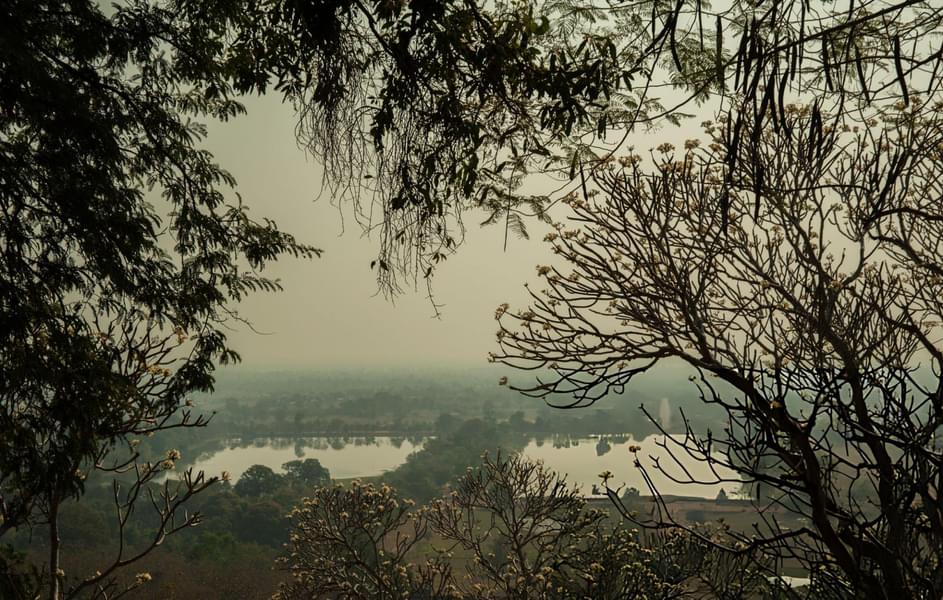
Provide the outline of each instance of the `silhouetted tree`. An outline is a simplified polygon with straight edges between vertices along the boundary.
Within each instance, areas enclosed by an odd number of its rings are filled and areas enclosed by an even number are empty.
[[[282,465],[287,479],[305,486],[313,486],[322,485],[330,482],[330,474],[328,469],[322,466],[319,459],[307,459],[290,461]]]
[[[247,54],[223,52],[232,24],[250,21],[252,3],[158,2],[127,0],[106,10],[95,1],[56,2],[11,0],[0,9],[0,259],[0,540],[10,529],[41,524],[48,530],[48,574],[44,586],[51,600],[87,593],[109,596],[117,592],[112,575],[160,543],[169,534],[198,523],[201,515],[176,512],[182,503],[216,480],[188,472],[176,483],[157,486],[155,478],[173,465],[174,453],[158,463],[138,461],[137,439],[174,427],[199,427],[207,422],[188,406],[190,392],[212,390],[214,365],[239,358],[226,342],[226,328],[240,320],[233,305],[252,291],[277,290],[279,284],[260,275],[264,265],[282,255],[313,256],[316,252],[266,222],[254,222],[233,189],[234,181],[198,144],[205,132],[199,118],[228,119],[243,111],[233,97],[234,64]],[[62,504],[83,495],[86,477],[93,471],[121,473],[124,483],[114,489],[115,513],[121,532],[139,497],[155,509],[154,542],[131,550],[122,538],[98,573],[63,576],[60,564],[59,514]]]
[[[938,487],[943,457],[933,442],[943,424],[943,358],[939,346],[943,291],[943,205],[938,201],[943,135],[939,97],[911,94],[908,102],[866,108],[854,119],[846,112],[833,117],[804,105],[786,105],[784,126],[751,130],[747,123],[739,141],[731,137],[732,122],[704,123],[709,148],[692,139],[681,152],[662,144],[649,169],[633,154],[594,172],[588,196],[570,198],[575,227],[547,236],[563,263],[538,269],[547,284],[532,292],[533,304],[516,312],[501,308],[500,361],[529,368],[549,366],[552,376],[523,391],[540,396],[567,394],[576,405],[590,403],[666,359],[681,359],[698,374],[691,377],[705,402],[724,408],[728,416],[723,432],[695,432],[687,422],[685,435],[662,438],[667,450],[708,465],[715,483],[756,483],[760,523],[737,546],[800,560],[811,572],[832,573],[831,580],[818,582],[840,596],[929,598],[943,595],[943,516]],[[762,509],[781,504],[807,518],[811,526],[789,531]],[[640,455],[635,465],[648,469]]]
[[[409,2],[316,0],[281,4],[289,33],[275,40],[286,46],[276,60],[281,89],[302,107],[299,139],[326,164],[326,178],[335,197],[352,200],[365,227],[379,230],[380,249],[375,264],[383,289],[395,289],[402,273],[427,277],[462,239],[462,217],[469,208],[483,209],[488,223],[503,223],[505,230],[526,236],[527,217],[547,218],[547,209],[581,186],[595,167],[629,150],[633,133],[699,115],[702,103],[730,116],[732,140],[764,126],[787,127],[785,105],[802,98],[817,110],[838,114],[875,102],[910,101],[910,90],[938,87],[941,55],[928,36],[940,32],[943,18],[936,3],[926,0],[899,0],[811,6],[803,0],[735,1],[714,5],[699,0],[616,2],[605,0],[564,0],[552,2]],[[534,173],[555,178],[553,186],[525,186]]]
[[[275,492],[284,482],[285,476],[276,473],[270,468],[264,465],[252,465],[242,474],[234,486],[234,491],[238,494],[244,496],[256,497],[264,495],[269,495]]]

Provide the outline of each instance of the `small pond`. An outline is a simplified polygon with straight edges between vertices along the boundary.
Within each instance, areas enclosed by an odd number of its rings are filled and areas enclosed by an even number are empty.
[[[202,454],[193,465],[195,471],[202,470],[209,475],[216,475],[228,470],[234,482],[250,466],[257,464],[268,466],[277,472],[283,472],[282,465],[292,460],[313,458],[319,460],[323,466],[329,469],[332,477],[338,479],[375,476],[396,468],[403,463],[408,455],[422,448],[422,440],[379,436],[346,438],[328,437],[292,438],[259,438],[251,440],[229,440],[220,451]]]
[[[599,436],[583,438],[569,438],[560,436],[531,440],[523,451],[524,455],[532,459],[543,461],[548,468],[567,475],[567,481],[579,485],[587,495],[591,493],[593,484],[601,484],[599,473],[609,471],[613,474],[609,484],[613,489],[621,485],[637,488],[644,496],[651,493],[641,470],[634,465],[635,457],[645,467],[657,489],[661,494],[704,497],[714,499],[722,488],[729,494],[737,492],[740,484],[735,481],[719,484],[713,483],[689,484],[672,481],[672,477],[682,481],[691,479],[704,482],[711,482],[716,480],[709,467],[684,453],[664,435],[653,435],[637,441],[630,436]],[[736,474],[728,471],[719,471],[724,478],[737,480]],[[654,467],[657,460],[668,475],[658,472]],[[632,446],[638,446],[642,449],[634,454],[628,450]],[[665,445],[674,452],[666,451]]]

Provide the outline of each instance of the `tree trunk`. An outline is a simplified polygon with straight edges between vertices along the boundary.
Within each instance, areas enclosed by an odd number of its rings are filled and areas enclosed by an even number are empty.
[[[50,498],[49,527],[49,540],[50,544],[49,567],[50,580],[49,595],[49,600],[61,600],[60,581],[60,541],[58,523],[59,499],[57,492],[53,492]]]

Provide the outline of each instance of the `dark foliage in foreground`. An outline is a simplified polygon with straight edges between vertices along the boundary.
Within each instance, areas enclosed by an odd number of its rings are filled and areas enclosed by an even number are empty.
[[[943,428],[943,356],[939,343],[943,313],[943,205],[939,204],[943,140],[942,99],[913,96],[911,105],[863,108],[858,116],[819,114],[815,106],[791,105],[786,108],[788,129],[750,132],[739,146],[730,140],[731,122],[705,123],[709,146],[690,139],[683,151],[663,144],[651,169],[633,154],[594,172],[587,197],[572,197],[573,225],[547,237],[566,265],[541,267],[547,288],[532,294],[532,305],[515,312],[500,308],[502,361],[528,368],[550,366],[553,375],[523,390],[535,396],[567,395],[577,404],[591,403],[612,388],[621,389],[654,365],[671,359],[684,361],[699,373],[691,379],[702,400],[727,412],[722,431],[697,431],[688,422],[686,435],[664,440],[669,453],[709,465],[718,483],[731,471],[752,487],[758,510],[781,505],[804,516],[809,526],[790,530],[768,515],[738,545],[801,561],[810,572],[831,573],[831,592],[839,596],[936,598],[943,594],[943,506],[939,500],[943,460],[938,438]],[[730,188],[724,179],[732,172],[740,183]],[[729,156],[737,154],[739,166],[731,172]],[[732,212],[717,213],[725,201]]]
[[[106,14],[96,2],[39,2],[14,0],[0,7],[0,360],[0,541],[13,528],[48,523],[50,546],[47,583],[51,599],[81,594],[113,595],[112,574],[162,542],[166,536],[199,522],[200,515],[177,510],[213,481],[197,474],[183,478],[180,485],[156,490],[149,484],[176,459],[173,452],[157,462],[138,461],[133,439],[169,428],[201,426],[206,421],[187,408],[188,393],[212,389],[214,365],[239,358],[226,342],[226,327],[239,319],[233,305],[251,292],[277,290],[279,284],[260,275],[265,265],[282,255],[311,256],[317,253],[267,222],[254,222],[233,189],[234,181],[198,144],[205,131],[195,118],[227,119],[240,113],[220,50],[234,12],[191,11],[189,2],[176,6],[133,0],[111,8]],[[59,566],[59,509],[64,502],[84,494],[86,475],[93,469],[134,474],[113,492],[118,524],[126,522],[140,498],[159,515],[151,544],[132,550],[122,547],[95,572],[65,579]]]

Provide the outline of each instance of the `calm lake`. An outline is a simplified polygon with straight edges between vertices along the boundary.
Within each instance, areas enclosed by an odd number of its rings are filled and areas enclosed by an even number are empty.
[[[634,455],[627,449],[634,444],[642,447],[637,455],[660,492],[666,494],[714,498],[721,488],[732,494],[739,486],[734,482],[719,484],[679,484],[652,468],[657,459],[670,476],[681,478],[686,470],[695,479],[709,481],[715,478],[707,466],[677,452],[677,463],[661,445],[665,443],[665,436],[655,435],[637,441],[628,436],[612,436],[577,438],[558,436],[531,439],[522,452],[531,459],[543,461],[547,467],[566,476],[568,482],[580,486],[584,493],[591,494],[593,484],[600,484],[599,473],[608,470],[614,474],[609,486],[615,487],[622,485],[639,489],[644,496],[651,493],[640,470],[634,466]],[[366,438],[261,438],[253,440],[230,440],[218,451],[201,455],[195,462],[194,468],[213,475],[228,471],[235,481],[250,465],[262,464],[282,473],[281,465],[294,459],[317,458],[336,479],[375,476],[396,468],[413,452],[422,449],[423,438],[408,439],[377,436]],[[737,478],[732,472],[720,472],[723,476],[733,480]]]
[[[223,450],[201,455],[193,465],[195,471],[202,470],[215,476],[226,470],[230,473],[233,481],[237,480],[248,467],[258,464],[268,466],[276,472],[283,472],[282,465],[292,460],[313,458],[329,469],[332,477],[338,479],[375,476],[396,468],[403,463],[410,454],[422,448],[422,440],[378,436],[369,438],[359,437],[335,438],[320,437],[302,438],[260,438],[252,440],[231,440]]]
[[[715,481],[716,477],[707,465],[677,451],[678,447],[669,442],[668,447],[674,451],[674,457],[662,446],[666,441],[666,435],[651,435],[639,441],[628,437],[570,438],[566,440],[547,438],[543,440],[532,439],[522,452],[531,459],[542,460],[547,467],[566,476],[568,482],[579,485],[589,495],[593,484],[601,484],[599,473],[608,470],[613,476],[608,485],[614,488],[623,485],[636,488],[644,495],[651,495],[650,490],[641,471],[633,464],[636,456],[661,494],[693,496],[714,499],[722,488],[729,494],[737,491],[739,487],[738,478],[732,471],[718,470],[718,474],[726,479],[737,480],[721,484],[685,484],[672,481],[672,477],[683,480]],[[653,467],[657,460],[668,476],[662,474]],[[642,447],[636,454],[629,452],[629,447],[634,445]]]

